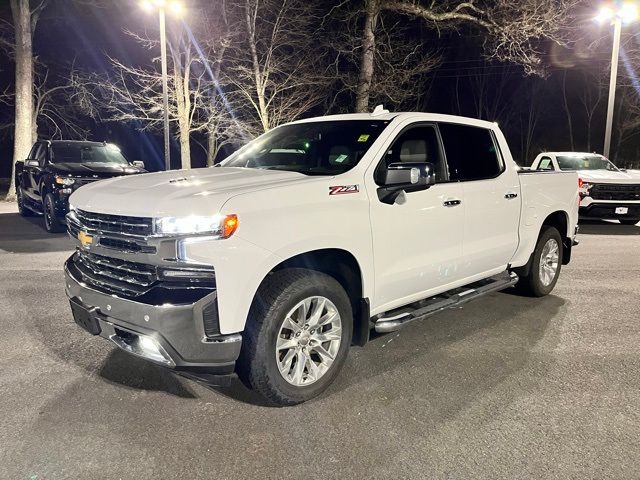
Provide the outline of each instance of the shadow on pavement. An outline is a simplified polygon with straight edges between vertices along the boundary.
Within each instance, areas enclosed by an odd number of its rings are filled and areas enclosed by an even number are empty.
[[[44,227],[44,222],[42,217],[31,217],[27,218],[23,217],[17,213],[0,213],[0,250],[15,253],[34,253],[68,251],[73,250],[73,246],[66,233],[52,234],[48,233]]]
[[[515,360],[507,365],[500,361],[498,367],[492,363],[495,359],[488,358],[485,365],[480,364],[473,367],[482,371],[478,376],[485,379],[477,388],[482,389],[493,388],[525,366],[531,351],[545,335],[549,324],[555,317],[566,301],[552,295],[542,298],[514,297],[498,293],[459,309],[449,310],[423,320],[419,320],[399,331],[386,334],[371,333],[371,340],[365,348],[352,347],[345,367],[325,394],[306,403],[311,404],[357,385],[364,385],[369,379],[385,377],[392,372],[395,377],[405,378],[408,384],[416,380],[411,377],[417,363],[433,364],[435,370],[444,366],[437,363],[444,362],[445,369],[452,368],[443,353],[450,345],[465,341],[474,342],[472,338],[481,335],[492,336],[504,329],[504,324],[514,323],[506,329],[513,330],[512,345]],[[234,379],[228,387],[209,386],[210,390],[238,401],[260,406],[272,406],[258,395],[244,386],[238,379]],[[470,385],[454,382],[453,388],[467,389]],[[484,348],[481,341],[471,349]],[[457,398],[456,392],[450,392],[452,398]],[[460,360],[451,358],[451,363]],[[392,348],[387,347],[394,340]],[[452,409],[455,402],[449,402]]]
[[[579,221],[579,235],[640,235],[640,226],[636,225],[632,226],[627,225],[623,225],[616,221],[608,222],[610,221],[586,220]]]
[[[183,398],[196,398],[193,392],[189,389],[169,370],[116,349],[114,349],[107,357],[98,373],[101,377],[111,383],[125,386],[136,389],[155,391],[163,391],[169,394]]]

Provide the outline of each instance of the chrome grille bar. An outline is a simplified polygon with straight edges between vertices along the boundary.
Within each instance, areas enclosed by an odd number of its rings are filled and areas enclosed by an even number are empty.
[[[153,219],[149,217],[134,217],[117,215],[99,214],[78,209],[75,213],[79,226],[87,230],[93,230],[103,234],[110,234],[136,236],[144,237],[153,235]]]

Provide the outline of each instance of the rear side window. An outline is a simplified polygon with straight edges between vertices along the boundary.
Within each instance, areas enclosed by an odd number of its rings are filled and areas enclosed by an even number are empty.
[[[539,164],[537,168],[539,170],[554,170],[554,167],[552,161],[550,157],[542,157]]]
[[[494,178],[502,172],[503,167],[491,131],[485,128],[454,124],[440,123],[439,127],[443,142],[451,180],[466,181]]]

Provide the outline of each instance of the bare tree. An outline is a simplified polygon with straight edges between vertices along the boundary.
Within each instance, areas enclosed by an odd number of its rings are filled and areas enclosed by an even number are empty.
[[[232,60],[226,73],[230,83],[231,95],[238,110],[246,119],[252,133],[264,132],[280,124],[294,120],[320,103],[326,94],[327,79],[324,74],[314,41],[314,3],[302,0],[237,0],[233,5],[234,19],[233,29],[240,33],[237,40],[233,42]]]
[[[207,154],[214,159],[226,133],[220,130],[229,113],[220,98],[221,92],[218,78],[225,49],[219,45],[225,38],[216,37],[218,50],[214,52],[210,43],[199,44],[190,28],[184,25],[173,25],[172,33],[169,37],[170,80],[169,85],[169,121],[176,126],[181,155],[181,167],[187,169],[191,167],[191,136],[198,133],[208,136],[207,145],[216,149]],[[140,67],[127,65],[115,58],[110,58],[111,75],[74,73],[72,80],[78,92],[77,101],[87,114],[98,120],[131,123],[141,129],[161,130],[163,123],[162,79],[157,59],[149,66]],[[157,46],[157,41],[128,32],[144,47],[151,50]],[[213,51],[212,61],[206,56]]]
[[[566,115],[569,137],[571,151],[575,150],[575,145],[573,131],[573,123],[572,110],[569,105],[569,100],[568,100],[566,84],[567,78],[567,72],[566,70],[563,72],[562,83],[563,107]]]
[[[601,71],[594,75],[590,75],[585,71],[583,74],[582,88],[579,92],[579,99],[584,109],[586,124],[586,133],[587,151],[591,152],[593,147],[592,142],[592,136],[594,116],[598,110],[603,104],[607,88],[606,81]]]
[[[14,151],[12,163],[12,170],[9,189],[6,200],[15,200],[15,163],[19,160],[23,160],[27,155],[32,145],[33,133],[33,117],[34,113],[33,90],[34,77],[33,68],[33,34],[42,11],[46,7],[48,0],[31,1],[27,0],[10,0],[13,21],[14,37],[13,41],[15,65],[15,115],[14,138]]]
[[[499,0],[492,2],[481,2],[473,0],[453,0],[424,3],[417,0],[365,0],[361,11],[365,18],[362,33],[362,43],[359,80],[356,98],[356,110],[360,112],[367,111],[369,107],[377,44],[376,30],[381,15],[388,11],[423,20],[426,26],[439,30],[456,29],[466,26],[478,29],[485,35],[485,57],[492,59],[521,64],[527,74],[539,71],[542,65],[540,52],[536,45],[543,40],[561,43],[565,41],[563,33],[570,15],[578,0],[526,0],[515,2],[511,0]]]
[[[88,130],[84,124],[86,120],[80,116],[78,111],[73,108],[73,101],[69,101],[75,96],[71,83],[67,83],[65,78],[52,79],[50,72],[50,67],[36,59],[35,63],[33,91],[33,106],[32,129],[30,139],[31,144],[35,142],[40,135],[49,138],[73,138],[84,139],[88,134]],[[15,95],[8,89],[0,95],[0,102],[8,106],[14,107]]]
[[[337,104],[353,104],[353,99],[361,98],[364,91],[368,92],[368,103],[389,105],[396,109],[418,110],[429,94],[430,75],[440,63],[440,54],[415,37],[416,22],[401,15],[382,15],[370,10],[377,7],[378,3],[370,2],[365,5],[368,14],[362,18],[362,5],[352,2],[343,2],[325,13],[321,22],[322,33],[318,36],[327,39],[327,50],[333,53],[334,58],[329,66],[329,75],[338,80],[333,88],[333,95],[327,98],[325,110],[332,111]]]

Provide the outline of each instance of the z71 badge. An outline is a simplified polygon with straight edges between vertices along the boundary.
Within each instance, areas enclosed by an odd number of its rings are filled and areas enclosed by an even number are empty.
[[[343,185],[339,186],[329,186],[329,195],[338,195],[355,193],[359,193],[359,185]]]

